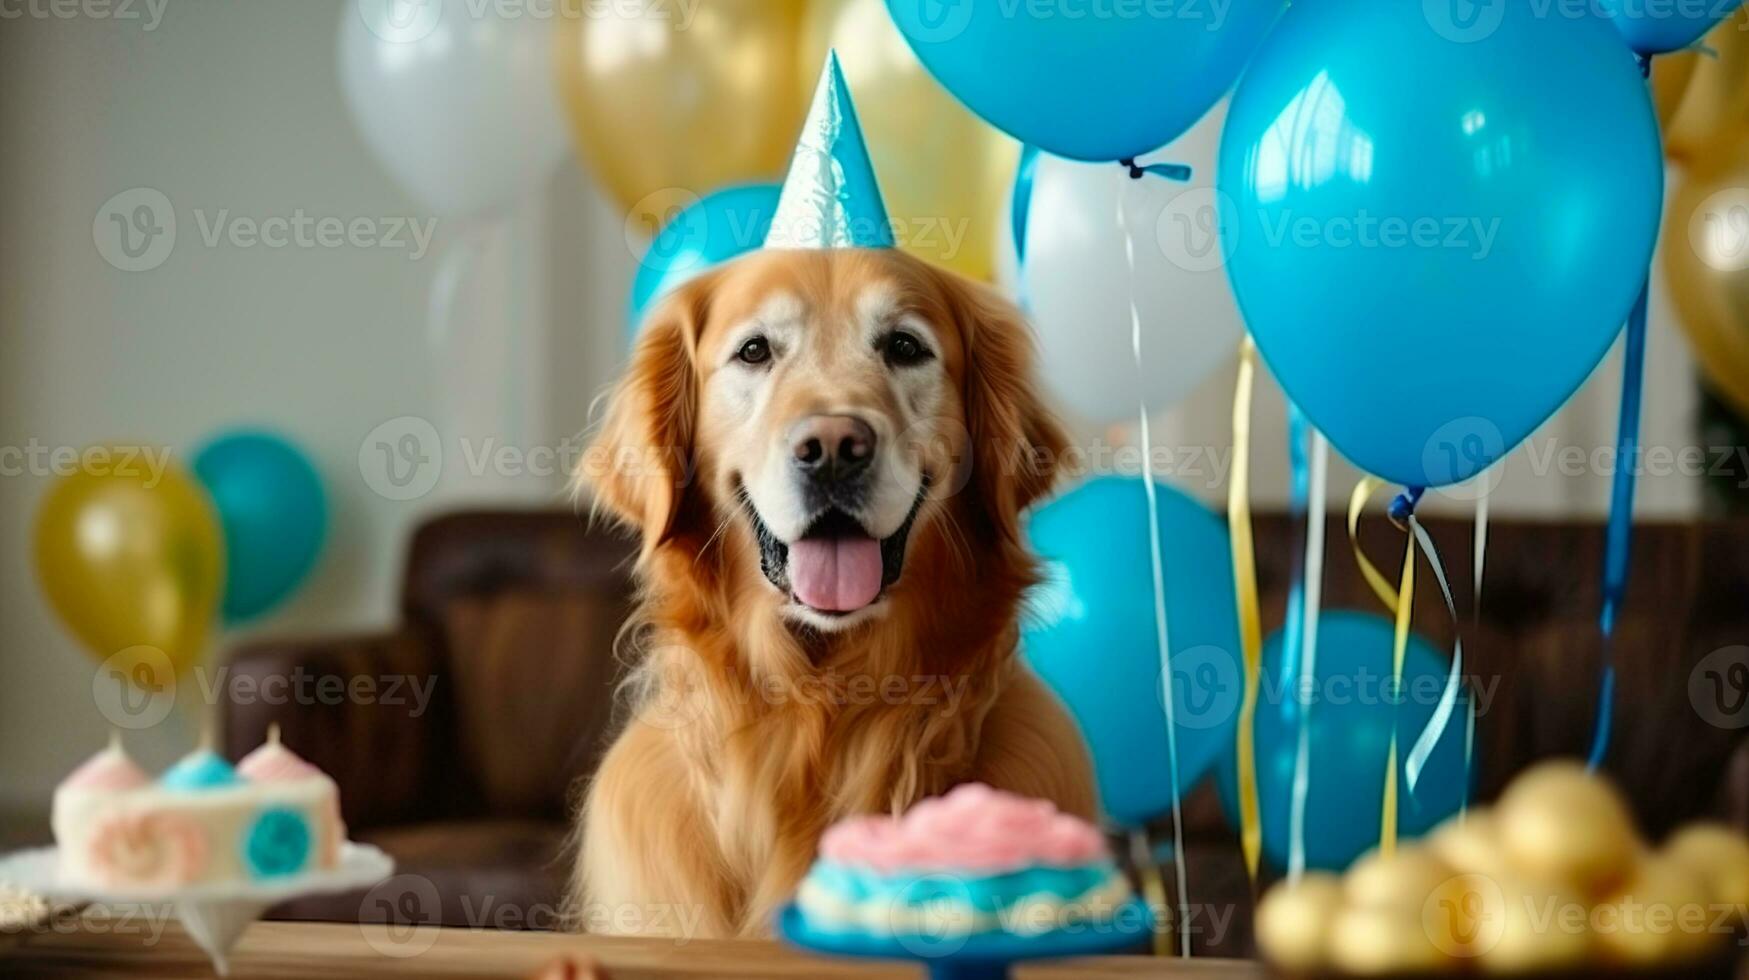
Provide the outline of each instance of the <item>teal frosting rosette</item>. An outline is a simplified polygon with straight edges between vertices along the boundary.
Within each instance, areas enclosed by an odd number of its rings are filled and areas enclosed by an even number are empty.
[[[296,874],[306,869],[312,856],[314,835],[306,817],[292,809],[276,808],[263,811],[250,826],[245,835],[243,852],[244,862],[251,875],[258,878],[271,878]]]

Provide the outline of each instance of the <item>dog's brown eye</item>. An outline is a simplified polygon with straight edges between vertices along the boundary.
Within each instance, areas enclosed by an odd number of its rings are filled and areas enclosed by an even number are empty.
[[[902,331],[896,331],[885,338],[884,351],[888,363],[897,366],[907,366],[917,364],[930,358],[930,352],[915,335]]]
[[[770,345],[766,338],[757,336],[745,341],[737,352],[737,359],[749,365],[758,365],[767,362],[771,356],[771,350]]]

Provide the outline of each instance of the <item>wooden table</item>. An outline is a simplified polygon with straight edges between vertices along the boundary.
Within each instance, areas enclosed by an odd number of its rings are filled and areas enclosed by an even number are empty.
[[[660,978],[736,978],[882,980],[915,980],[923,974],[916,968],[812,958],[770,942],[649,940],[541,933],[429,928],[391,930],[384,926],[367,926],[266,922],[254,924],[232,952],[232,978],[307,977],[336,980],[388,977],[473,978],[526,978],[562,955],[590,956],[611,972],[612,980],[656,980]],[[154,941],[146,926],[74,932],[69,925],[38,933],[17,946],[0,945],[0,976],[18,977],[212,978],[207,960],[175,923],[168,923]],[[1233,961],[1116,957],[1059,962],[1015,971],[1021,980],[1124,980],[1138,977],[1165,980],[1263,980],[1263,971],[1253,964]]]

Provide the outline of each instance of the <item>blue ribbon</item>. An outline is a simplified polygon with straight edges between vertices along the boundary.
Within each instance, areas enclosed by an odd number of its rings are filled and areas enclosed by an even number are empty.
[[[1292,564],[1286,616],[1286,626],[1279,682],[1281,691],[1297,692],[1305,639],[1305,557],[1303,547],[1296,547]],[[1306,447],[1309,424],[1303,412],[1290,401],[1287,410],[1288,438],[1290,470],[1290,509],[1292,526],[1298,528],[1306,516],[1310,481]],[[1299,707],[1296,697],[1286,697],[1282,702],[1283,718],[1292,718]]]
[[[1027,243],[1027,232],[1040,152],[1036,145],[1022,144],[1011,206],[1011,217],[1013,241],[1020,268],[1024,269]]]
[[[1603,600],[1599,623],[1602,636],[1603,670],[1595,730],[1589,763],[1593,771],[1602,765],[1611,741],[1616,680],[1613,645],[1618,615],[1626,594],[1631,546],[1633,512],[1636,483],[1649,298],[1649,277],[1638,296],[1627,325],[1615,473],[1613,480],[1611,508],[1607,530],[1603,585]]]

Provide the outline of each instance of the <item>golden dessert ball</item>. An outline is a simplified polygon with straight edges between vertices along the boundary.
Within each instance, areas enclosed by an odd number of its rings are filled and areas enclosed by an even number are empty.
[[[1361,909],[1389,911],[1405,917],[1417,917],[1430,896],[1455,873],[1429,850],[1418,846],[1404,845],[1388,856],[1376,850],[1363,857],[1347,873],[1344,890],[1346,899],[1351,906]]]
[[[1493,886],[1479,889],[1482,908],[1476,917],[1477,940],[1472,947],[1477,965],[1483,973],[1494,976],[1523,976],[1575,970],[1587,962],[1592,952],[1589,903],[1561,883],[1535,881],[1517,876],[1489,880]]]
[[[1332,926],[1329,955],[1330,963],[1341,973],[1357,977],[1440,972],[1454,970],[1456,963],[1438,950],[1423,927],[1420,915],[1394,909],[1346,907],[1338,913]]]
[[[1710,955],[1726,937],[1712,931],[1714,918],[1704,877],[1685,866],[1662,855],[1643,859],[1621,889],[1592,912],[1598,946],[1608,959],[1632,967],[1661,966],[1693,961]]]
[[[1583,765],[1572,761],[1542,764],[1523,775],[1511,785],[1496,807],[1501,843],[1513,867],[1534,880],[1553,879],[1570,883],[1583,897],[1596,898],[1608,893],[1628,875],[1640,845],[1628,808],[1618,792],[1608,782],[1589,773]]]
[[[1258,945],[1266,957],[1275,964],[1292,972],[1315,972],[1327,966],[1332,924],[1342,905],[1342,885],[1340,879],[1331,874],[1311,873],[1295,883],[1281,883],[1267,894],[1257,910],[1255,926]]]
[[[1501,841],[1498,817],[1489,809],[1475,809],[1464,816],[1447,821],[1429,837],[1427,845],[1433,854],[1459,874],[1505,875],[1511,871]]]
[[[1672,860],[1700,874],[1708,888],[1712,901],[1730,906],[1749,905],[1749,839],[1726,826],[1715,824],[1696,824],[1682,829],[1666,843],[1663,853]]]

